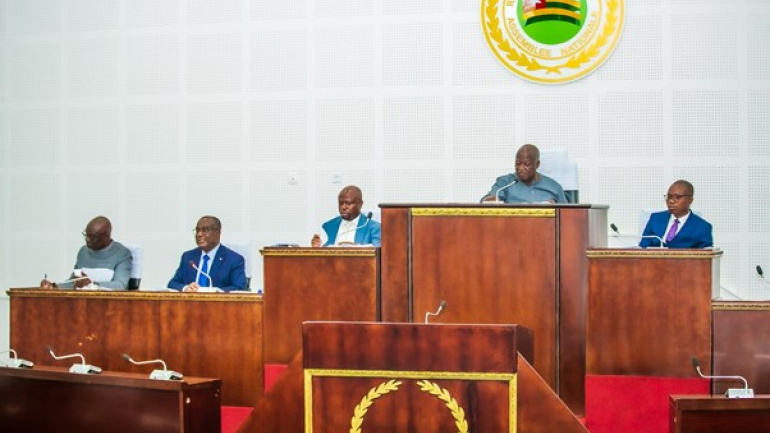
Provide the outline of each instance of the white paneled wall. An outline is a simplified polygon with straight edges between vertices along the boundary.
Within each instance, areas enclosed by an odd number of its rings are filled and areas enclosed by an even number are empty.
[[[724,249],[722,284],[745,299],[770,299],[770,285],[759,281],[753,268],[761,263],[770,276],[770,31],[769,1],[628,0],[624,35],[610,60],[589,77],[568,85],[544,86],[524,82],[501,67],[486,47],[479,18],[480,0],[303,0],[288,3],[269,0],[0,0],[0,234],[0,288],[36,285],[44,274],[63,279],[72,265],[85,223],[99,213],[112,218],[115,239],[145,246],[144,286],[163,287],[174,272],[181,252],[193,246],[192,228],[201,214],[215,214],[223,220],[223,241],[252,244],[255,289],[263,284],[258,248],[278,242],[307,243],[322,221],[336,214],[336,193],[347,183],[363,187],[366,210],[382,202],[476,202],[499,175],[512,169],[515,148],[529,141],[545,149],[565,149],[579,166],[581,201],[610,205],[610,220],[627,233],[636,231],[640,209],[663,207],[662,197],[671,181],[685,177],[696,185],[695,207],[714,224],[716,244]]]

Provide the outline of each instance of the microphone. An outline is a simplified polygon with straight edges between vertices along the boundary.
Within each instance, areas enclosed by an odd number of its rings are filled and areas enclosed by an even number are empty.
[[[81,360],[81,364],[73,364],[70,368],[68,372],[78,374],[97,374],[101,373],[102,369],[98,367],[91,365],[86,364],[85,358],[82,354],[78,353],[71,354],[67,355],[58,356],[54,353],[52,348],[50,346],[46,346],[46,349],[55,360],[60,360],[79,357]]]
[[[754,390],[749,388],[745,378],[741,376],[709,376],[703,375],[700,369],[700,365],[697,357],[692,357],[692,364],[695,368],[698,375],[702,378],[707,379],[730,380],[742,380],[744,384],[744,389],[738,389],[734,388],[728,389],[725,395],[729,398],[754,398]]]
[[[34,365],[34,363],[30,361],[24,359],[18,358],[16,350],[10,349],[7,351],[0,351],[0,354],[10,353],[13,356],[6,359],[0,359],[0,367],[13,368],[32,368]]]
[[[192,268],[199,272],[206,277],[207,277],[209,283],[208,287],[212,288],[213,280],[209,274],[199,269],[197,265],[194,261],[190,260],[192,261],[189,262]]]
[[[500,192],[512,186],[518,182],[518,180],[514,175],[514,180],[510,183],[498,189],[495,194],[495,200],[494,202],[499,204],[503,202],[500,201]]]
[[[426,312],[425,317],[425,322],[423,323],[428,324],[429,322],[429,316],[438,316],[442,313],[445,308],[447,304],[445,300],[441,300],[437,310],[434,312]]]
[[[160,370],[153,370],[148,378],[158,380],[182,380],[183,376],[181,373],[167,369],[166,363],[161,359],[142,361],[136,361],[131,358],[128,354],[124,353],[120,356],[125,360],[135,365],[144,365],[154,363],[160,363],[164,369]]]
[[[660,244],[657,248],[666,248],[664,240],[660,237],[655,235],[643,235],[642,237],[641,235],[641,239],[649,238],[650,239],[654,239],[658,240]]]
[[[620,233],[617,227],[614,223],[611,223],[610,226],[611,230],[613,231],[615,236],[620,236]]]
[[[760,281],[766,284],[770,284],[770,281],[769,281],[766,279],[765,278],[763,270],[761,266],[762,265],[756,265],[756,272],[758,276]]]
[[[357,226],[354,228],[345,230],[337,234],[336,238],[339,238],[340,235],[346,234],[351,232],[356,231],[359,229],[366,227],[372,219],[373,215],[371,211],[367,213],[366,217],[366,221],[363,225],[359,226]]]

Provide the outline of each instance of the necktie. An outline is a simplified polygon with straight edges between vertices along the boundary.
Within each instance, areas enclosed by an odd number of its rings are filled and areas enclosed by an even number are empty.
[[[679,220],[675,218],[674,222],[668,232],[665,239],[666,242],[670,242],[675,236],[677,233],[678,226],[679,224]]]
[[[208,262],[210,258],[208,255],[203,255],[203,264],[200,272],[198,278],[198,282],[199,286],[204,287],[209,287],[209,278],[204,274],[208,274],[209,268]]]

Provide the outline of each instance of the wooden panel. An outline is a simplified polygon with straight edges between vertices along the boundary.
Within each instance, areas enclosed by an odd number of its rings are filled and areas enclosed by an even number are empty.
[[[223,380],[222,398],[225,405],[253,406],[263,394],[262,323],[262,310],[259,304],[247,299],[241,302],[236,301],[224,302],[220,300],[202,301],[207,294],[198,294],[198,302],[184,300],[176,301],[170,300],[160,303],[161,340],[163,344],[161,352],[166,362],[185,374],[200,376],[207,375],[215,375]],[[225,296],[239,296],[231,294]]]
[[[121,358],[121,353],[129,353],[135,360],[163,359],[170,368],[186,375],[224,378],[223,404],[252,406],[263,393],[262,326],[262,305],[260,296],[239,294],[191,294],[179,293],[52,291],[32,289],[13,289],[9,292],[11,301],[11,345],[22,357],[41,365],[70,366],[74,361],[55,361],[44,348],[49,344],[57,354],[82,353],[88,362],[106,370],[149,373],[154,366],[133,366]]]
[[[24,357],[40,365],[61,366],[70,366],[75,360],[55,361],[45,348],[49,345],[57,355],[76,353],[83,353],[88,363],[109,371],[145,372],[147,367],[132,366],[120,357],[124,353],[128,353],[135,359],[149,359],[160,354],[159,325],[156,301],[139,299],[135,302],[127,303],[123,300],[114,298],[98,298],[85,295],[81,292],[38,292],[41,296],[21,297],[11,296],[11,347]],[[142,331],[141,339],[132,334],[138,329]]]
[[[585,414],[584,402],[585,384],[585,342],[586,314],[588,294],[588,282],[587,273],[588,263],[585,252],[589,245],[589,209],[558,209],[559,277],[559,333],[558,352],[559,384],[558,389],[559,395],[575,413]]]
[[[33,370],[0,369],[0,423],[3,431],[46,433],[70,432],[97,433],[106,432],[191,433],[220,431],[220,384],[219,380],[188,377],[183,381],[159,381],[148,379],[146,375],[106,372],[99,375],[81,375],[68,373],[66,368],[36,366]]]
[[[770,394],[770,302],[721,302],[712,304],[713,316],[714,341],[713,358],[714,365],[713,370],[713,375],[739,375],[746,378],[750,388],[754,389],[755,393]],[[742,387],[742,382],[715,381],[715,393],[722,394],[730,387]]]
[[[693,395],[671,395],[670,400],[670,433],[765,433],[770,431],[770,396],[760,395],[752,399],[728,399],[723,396]]]
[[[302,322],[309,320],[363,320],[374,321],[378,319],[378,263],[377,248],[323,248],[289,249],[267,248],[263,250],[265,290],[264,300],[265,328],[265,361],[269,364],[287,364],[302,348]]]
[[[516,371],[517,348],[523,355],[531,358],[533,343],[532,331],[521,326],[431,324],[431,325],[317,322],[304,324],[304,368],[387,370],[471,371],[490,373],[507,373]],[[494,350],[471,350],[474,348],[494,348]]]
[[[711,317],[712,261],[719,253],[702,250],[592,250],[588,251],[589,265],[589,303],[587,323],[587,374],[605,374],[686,377],[693,376],[692,357],[697,355],[704,371],[710,371],[711,337]]]
[[[427,311],[435,311],[441,300],[448,302],[445,311],[433,322],[452,323],[520,324],[533,330],[536,343],[534,363],[536,369],[552,387],[556,387],[556,316],[557,312],[556,283],[556,219],[553,209],[547,217],[529,217],[529,208],[525,214],[513,212],[506,216],[413,216],[413,296],[414,312],[413,321],[422,322]]]
[[[382,320],[388,322],[406,322],[410,321],[409,310],[409,296],[408,292],[409,280],[409,247],[410,243],[409,212],[407,208],[389,207],[382,206],[382,266],[381,275],[382,279],[381,291]]]

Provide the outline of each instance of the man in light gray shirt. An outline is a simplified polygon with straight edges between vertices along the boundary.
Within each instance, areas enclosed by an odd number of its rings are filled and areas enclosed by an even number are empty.
[[[537,172],[540,165],[540,156],[539,149],[531,144],[525,144],[519,148],[516,154],[515,167],[516,172],[498,177],[488,193],[482,198],[482,202],[525,203],[568,203],[561,185],[553,179]]]
[[[132,256],[130,250],[123,245],[111,239],[111,223],[109,219],[103,216],[98,216],[90,221],[83,233],[86,243],[78,252],[74,269],[83,270],[82,277],[71,283],[60,284],[60,287],[66,288],[70,287],[79,288],[87,286],[93,282],[104,288],[123,290],[127,288],[132,266]],[[93,270],[101,275],[109,275],[109,279],[104,278],[98,279],[94,275],[94,282],[88,274],[88,270]],[[56,287],[56,283],[44,279],[41,283],[41,288],[51,288]],[[74,272],[70,279],[77,277]]]

